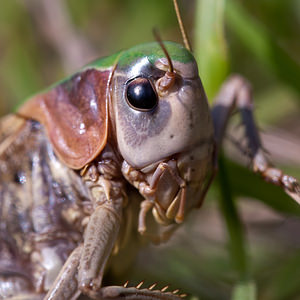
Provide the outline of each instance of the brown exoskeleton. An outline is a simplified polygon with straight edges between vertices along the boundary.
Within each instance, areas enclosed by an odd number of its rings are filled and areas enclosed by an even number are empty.
[[[108,260],[128,245],[133,230],[155,242],[164,241],[183,220],[186,213],[200,206],[215,172],[216,160],[230,113],[235,105],[240,110],[244,123],[254,171],[260,173],[265,179],[282,186],[289,195],[300,203],[299,185],[295,179],[270,166],[264,155],[252,115],[252,100],[247,81],[238,76],[232,77],[223,87],[210,114],[205,94],[198,74],[197,65],[191,53],[183,46],[168,42],[163,44],[157,42],[137,46],[109,57],[98,60],[87,66],[70,78],[46,91],[36,95],[23,105],[16,113],[0,120],[0,200],[1,206],[0,297],[6,299],[76,299],[82,294],[94,299],[180,299],[176,292],[156,291],[152,287],[146,289],[123,287],[100,287]]]

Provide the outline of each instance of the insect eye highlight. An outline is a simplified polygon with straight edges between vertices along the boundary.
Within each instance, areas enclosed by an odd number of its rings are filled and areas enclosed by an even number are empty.
[[[151,110],[155,108],[158,102],[158,97],[153,85],[152,85],[151,81],[147,78],[141,77],[137,77],[129,82],[127,85],[126,95],[126,99],[129,105],[133,108],[137,110],[143,111],[147,111]]]

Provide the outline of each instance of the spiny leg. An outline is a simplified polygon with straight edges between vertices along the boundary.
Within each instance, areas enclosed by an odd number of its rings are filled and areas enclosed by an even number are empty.
[[[113,201],[108,201],[97,207],[91,216],[84,235],[84,243],[76,248],[71,254],[65,263],[57,278],[45,298],[45,300],[62,300],[77,299],[81,293],[94,299],[98,299],[97,292],[101,287],[101,283],[104,270],[107,260],[111,253],[117,237],[121,220],[122,204],[122,199],[117,199]]]
[[[128,281],[122,286],[109,286],[101,288],[98,290],[89,290],[88,294],[92,299],[101,300],[124,300],[128,299],[137,300],[178,300],[184,298],[187,294],[180,294],[179,290],[169,291],[167,286],[159,290],[155,289],[156,284],[151,285],[149,288],[142,288],[143,282],[142,282],[135,287],[128,287]],[[79,297],[80,293],[78,282],[78,275],[77,275],[80,259],[84,252],[83,249],[83,245],[80,245],[72,252],[58,276],[53,286],[44,299],[47,300],[74,300]],[[8,300],[41,300],[41,298],[35,298],[30,296],[28,297],[22,298],[13,298]]]
[[[95,296],[94,299],[103,300],[124,300],[128,299],[135,300],[179,300],[184,298],[188,295],[184,294],[181,294],[178,289],[172,291],[168,291],[169,287],[170,286],[166,286],[159,290],[155,288],[157,284],[153,284],[148,288],[141,288],[144,282],[142,281],[135,287],[128,287],[128,282],[125,283],[124,286],[110,286],[101,288]]]
[[[217,97],[212,110],[212,115],[215,129],[216,155],[220,149],[229,119],[234,108],[238,109],[241,115],[242,121],[245,127],[245,135],[247,139],[247,146],[249,150],[249,154],[252,161],[252,168],[254,172],[260,174],[263,179],[274,184],[282,187],[288,195],[300,204],[300,185],[294,177],[284,174],[281,170],[274,168],[265,155],[259,135],[254,119],[253,112],[253,102],[250,84],[242,76],[235,75],[230,78],[222,87]]]

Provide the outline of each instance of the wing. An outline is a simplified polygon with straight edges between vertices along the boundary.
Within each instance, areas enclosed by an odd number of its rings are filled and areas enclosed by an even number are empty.
[[[22,106],[18,113],[26,118],[36,120],[43,124],[56,154],[68,167],[75,169],[79,169],[91,161],[99,154],[106,144],[108,128],[108,104],[110,79],[112,75],[112,69],[100,71],[95,69],[89,69],[75,75],[70,79],[58,85],[45,93],[39,94],[34,97]]]

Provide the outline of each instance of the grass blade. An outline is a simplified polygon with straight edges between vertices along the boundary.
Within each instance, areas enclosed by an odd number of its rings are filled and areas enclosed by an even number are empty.
[[[294,88],[300,94],[300,87],[299,83],[300,73],[300,62],[290,56],[276,41],[276,40],[266,28],[252,17],[243,7],[241,4],[234,0],[228,0],[226,7],[226,23],[231,31],[236,35],[241,43],[264,65],[281,80]]]
[[[203,82],[208,97],[211,101],[226,77],[229,69],[228,62],[226,41],[224,37],[224,18],[225,0],[198,0],[196,3],[195,30],[195,43],[194,47],[195,51],[195,56],[198,63],[200,76]]]

